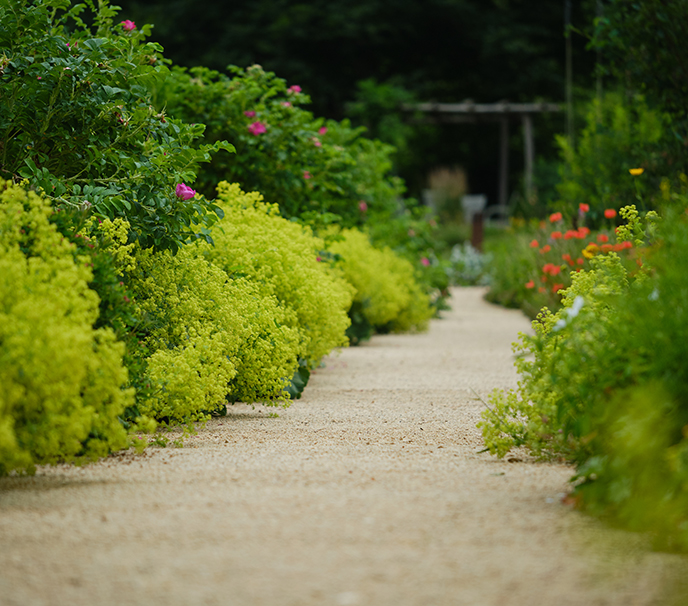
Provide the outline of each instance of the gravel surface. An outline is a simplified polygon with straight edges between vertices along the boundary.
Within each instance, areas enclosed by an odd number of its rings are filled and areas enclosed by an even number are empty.
[[[502,462],[483,452],[477,424],[484,399],[495,388],[516,385],[510,344],[530,323],[520,314],[484,303],[481,288],[455,289],[452,307],[426,334],[378,336],[365,345],[333,355],[314,374],[303,398],[273,418],[276,409],[234,405],[227,417],[210,421],[179,448],[150,448],[140,457],[129,451],[85,467],[40,468],[34,478],[0,478],[0,605],[43,605],[277,605],[391,606],[686,605],[686,557],[651,552],[646,537],[607,528],[562,504],[572,470],[564,465],[539,463],[518,452]]]

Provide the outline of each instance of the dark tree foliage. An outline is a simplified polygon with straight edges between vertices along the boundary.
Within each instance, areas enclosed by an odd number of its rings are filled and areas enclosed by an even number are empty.
[[[598,69],[604,74],[615,76],[626,88],[646,94],[649,99],[674,117],[674,126],[684,139],[688,134],[688,47],[684,39],[688,28],[688,0],[612,0],[604,3],[602,16],[597,20],[593,45],[601,51],[602,59]]]
[[[315,113],[335,118],[342,116],[344,102],[353,99],[357,81],[373,77],[382,82],[392,78],[425,100],[457,101],[467,98],[485,102],[507,99],[515,101],[542,97],[553,100],[563,99],[564,71],[563,1],[541,0],[255,0],[251,3],[234,0],[207,0],[202,3],[185,0],[123,0],[123,16],[155,24],[153,38],[164,46],[166,53],[176,64],[224,69],[229,63],[243,67],[256,63],[299,85],[313,97]],[[584,54],[585,38],[578,36],[574,38],[583,65],[576,73],[587,83],[594,58]],[[574,1],[574,23],[583,28],[592,16]]]

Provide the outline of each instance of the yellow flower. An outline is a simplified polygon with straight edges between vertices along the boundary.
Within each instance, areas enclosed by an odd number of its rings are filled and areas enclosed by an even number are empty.
[[[634,176],[638,176],[644,173],[644,168],[632,168],[630,169],[629,170],[630,174]]]
[[[582,252],[583,256],[584,256],[588,259],[592,259],[599,250],[599,248],[596,244],[592,243],[590,243]]]

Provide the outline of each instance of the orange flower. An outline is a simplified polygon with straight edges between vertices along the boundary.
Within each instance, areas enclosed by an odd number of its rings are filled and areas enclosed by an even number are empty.
[[[552,223],[562,220],[563,217],[561,212],[557,212],[550,215],[549,220]]]
[[[542,270],[544,274],[549,274],[553,276],[558,275],[561,271],[561,266],[556,265],[552,263],[548,263],[544,265]]]
[[[546,245],[541,248],[539,253],[544,254],[550,251],[551,250],[551,246],[550,245]]]
[[[532,248],[538,248],[539,246],[539,245],[538,241],[534,239],[534,240],[531,241],[529,246]]]
[[[597,241],[600,243],[605,243],[609,241],[609,237],[605,234],[599,234],[597,237]]]
[[[580,202],[579,207],[580,212],[585,213],[589,211],[589,205],[585,203],[581,203]]]
[[[561,239],[562,237],[562,233],[559,231],[555,231],[551,233],[551,238],[555,240],[557,239]]]
[[[534,288],[535,285],[533,280],[532,279],[526,283],[525,286],[527,289],[531,289]]]
[[[615,209],[606,209],[604,212],[604,216],[609,219],[611,219],[615,217],[616,215],[617,214]]]

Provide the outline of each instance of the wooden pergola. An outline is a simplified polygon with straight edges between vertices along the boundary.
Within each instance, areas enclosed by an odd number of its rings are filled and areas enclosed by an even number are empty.
[[[498,205],[503,213],[506,209],[508,200],[508,178],[509,162],[508,145],[509,123],[512,118],[520,119],[522,123],[524,142],[524,177],[526,198],[531,199],[533,185],[534,145],[532,119],[533,114],[562,111],[560,105],[553,103],[511,103],[506,101],[490,104],[479,104],[468,100],[460,103],[432,103],[404,104],[403,109],[409,111],[419,111],[427,114],[424,121],[444,123],[474,123],[484,121],[498,121],[500,126],[499,175]]]

